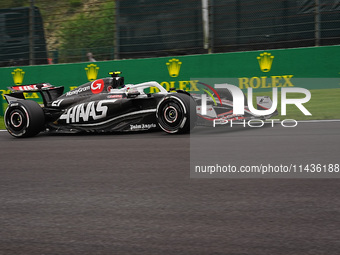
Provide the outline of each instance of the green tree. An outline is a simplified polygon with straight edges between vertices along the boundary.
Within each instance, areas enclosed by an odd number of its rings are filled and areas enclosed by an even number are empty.
[[[114,2],[108,2],[100,5],[96,8],[91,10],[87,10],[81,13],[77,14],[71,19],[63,22],[59,32],[60,46],[60,57],[63,62],[85,61],[87,60],[85,56],[87,52],[92,52],[97,60],[112,59],[113,54],[114,36]]]
[[[29,4],[30,3],[26,0],[6,0],[8,1],[4,1],[0,2],[0,8],[8,8],[19,7],[28,6]]]

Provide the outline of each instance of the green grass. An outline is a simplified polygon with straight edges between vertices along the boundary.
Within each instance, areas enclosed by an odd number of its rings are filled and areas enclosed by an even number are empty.
[[[277,119],[282,119],[309,120],[313,120],[336,119],[340,119],[340,89],[320,89],[318,90],[310,90],[311,94],[311,98],[310,101],[302,105],[313,115],[311,116],[306,116],[294,105],[287,105],[287,110],[286,108],[287,115],[284,116],[280,115],[281,111],[281,93],[278,93],[278,108],[279,115],[272,118]],[[286,98],[303,98],[305,95],[298,93],[289,93]],[[254,93],[254,96],[259,96],[263,95],[272,97],[271,92],[264,93],[258,92],[260,93]]]
[[[3,129],[5,129],[4,121],[2,116],[0,116],[0,130]]]
[[[287,105],[287,116],[280,116],[281,111],[280,98],[282,94],[278,93],[279,103],[278,107],[279,115],[272,118],[276,119],[280,119],[311,120],[337,119],[340,119],[340,89],[321,89],[319,90],[310,90],[311,94],[311,100],[304,104],[305,108],[313,115],[311,116],[306,116],[294,105]],[[259,92],[254,94],[254,102],[255,100],[255,96],[268,96],[272,97],[271,92]],[[299,98],[303,94],[297,94],[289,93],[287,97],[290,98]],[[2,116],[0,116],[0,129],[5,129],[4,121]]]

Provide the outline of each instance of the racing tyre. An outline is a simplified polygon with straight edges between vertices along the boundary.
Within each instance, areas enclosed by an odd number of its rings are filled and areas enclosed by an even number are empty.
[[[171,134],[178,133],[188,133],[196,124],[197,119],[196,108],[196,104],[193,98],[186,94],[176,93],[172,93],[172,94],[165,96],[159,103],[157,107],[156,115],[158,122],[159,126],[166,132]]]
[[[45,119],[43,109],[39,105],[39,104],[33,101],[29,100],[21,100],[10,103],[4,115],[5,125],[8,131],[12,136],[20,138],[36,136],[43,128],[45,123]]]

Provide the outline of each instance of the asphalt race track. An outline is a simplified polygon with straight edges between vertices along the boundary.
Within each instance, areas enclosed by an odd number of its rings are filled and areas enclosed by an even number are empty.
[[[313,178],[239,179],[224,178],[206,179],[190,179],[190,135],[173,136],[161,132],[117,135],[42,135],[29,139],[14,139],[6,132],[0,132],[1,153],[0,188],[0,255],[65,254],[98,255],[137,254],[156,254],[197,255],[201,254],[256,255],[288,255],[292,254],[311,255],[338,255],[340,250],[340,178],[317,179]],[[301,123],[295,128],[241,128],[231,131],[223,131],[223,135],[231,141],[225,149],[243,150],[244,154],[233,154],[233,161],[241,161],[248,155],[263,156],[263,150],[272,152],[269,157],[262,157],[262,162],[290,163],[292,157],[306,163],[316,162],[340,163],[340,122]],[[199,128],[192,135],[200,133],[212,137],[221,137],[221,133]],[[257,150],[259,144],[263,145],[263,149]]]

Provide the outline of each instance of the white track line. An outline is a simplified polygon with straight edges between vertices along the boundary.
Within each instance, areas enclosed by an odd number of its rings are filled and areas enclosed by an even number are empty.
[[[336,119],[332,120],[308,120],[296,121],[299,123],[316,123],[331,122],[340,122],[340,119]],[[0,130],[0,132],[3,132],[8,130]],[[274,120],[274,123],[278,123],[280,122],[275,122]]]
[[[288,122],[291,121],[289,120],[296,121],[298,123],[316,123],[333,122],[340,122],[340,119],[326,120],[299,120],[289,119],[284,120]],[[273,120],[273,123],[281,123],[281,120],[277,121],[274,119],[270,120],[272,119],[268,119],[263,122],[267,123],[265,122],[271,123]],[[254,121],[256,120],[255,118]]]
[[[308,120],[296,121],[299,123],[306,123],[310,122],[314,123],[312,122],[316,123],[329,122],[340,122],[340,119],[336,119],[332,120]]]

